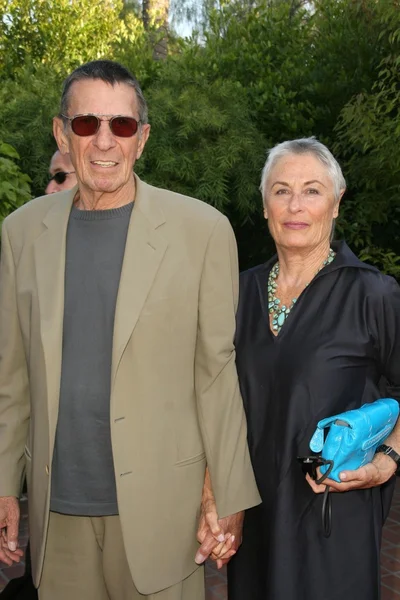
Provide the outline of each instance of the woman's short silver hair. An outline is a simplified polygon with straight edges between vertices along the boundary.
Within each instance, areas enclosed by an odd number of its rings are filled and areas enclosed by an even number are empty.
[[[304,138],[282,142],[269,150],[267,160],[263,168],[260,189],[263,199],[265,205],[265,193],[266,187],[271,171],[280,159],[291,154],[299,155],[306,154],[311,154],[321,162],[326,167],[327,171],[333,182],[335,200],[338,201],[341,193],[346,189],[346,182],[339,164],[328,148],[314,137]]]

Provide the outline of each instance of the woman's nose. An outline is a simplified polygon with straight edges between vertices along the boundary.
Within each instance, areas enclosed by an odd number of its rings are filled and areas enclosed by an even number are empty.
[[[300,192],[293,192],[290,198],[289,203],[289,210],[295,212],[301,209],[302,203],[302,196]]]

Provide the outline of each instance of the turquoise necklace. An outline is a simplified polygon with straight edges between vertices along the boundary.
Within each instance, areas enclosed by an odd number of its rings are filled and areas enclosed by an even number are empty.
[[[280,268],[278,261],[272,268],[269,274],[268,281],[268,310],[272,317],[272,328],[274,332],[279,333],[283,325],[298,299],[297,297],[292,299],[290,306],[282,305],[280,300],[276,297],[277,283]],[[323,268],[334,260],[336,253],[330,248],[329,254],[315,274],[316,275]],[[305,287],[309,286],[308,282]]]

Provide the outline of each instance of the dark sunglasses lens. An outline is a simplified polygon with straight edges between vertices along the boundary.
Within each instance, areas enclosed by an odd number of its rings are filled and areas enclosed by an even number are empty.
[[[58,185],[60,185],[64,183],[66,181],[67,173],[63,172],[58,172],[54,174],[54,176],[50,179],[54,179]]]
[[[127,117],[115,117],[111,119],[110,124],[111,130],[114,135],[120,137],[132,137],[137,131],[138,127],[138,123],[135,118]]]
[[[96,116],[92,115],[87,115],[83,116],[79,116],[72,119],[71,124],[72,131],[77,135],[82,136],[88,136],[93,135],[97,132],[99,125],[99,120]]]

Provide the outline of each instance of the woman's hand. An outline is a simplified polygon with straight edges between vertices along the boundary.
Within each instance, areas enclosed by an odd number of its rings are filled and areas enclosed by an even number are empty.
[[[339,483],[327,477],[322,484],[317,484],[308,474],[305,478],[315,493],[324,493],[326,485],[330,487],[330,491],[335,492],[344,492],[359,489],[365,489],[380,486],[391,478],[396,471],[397,467],[396,463],[388,456],[382,453],[378,453],[374,457],[372,461],[356,470],[350,471],[344,471],[339,474],[341,482]]]

